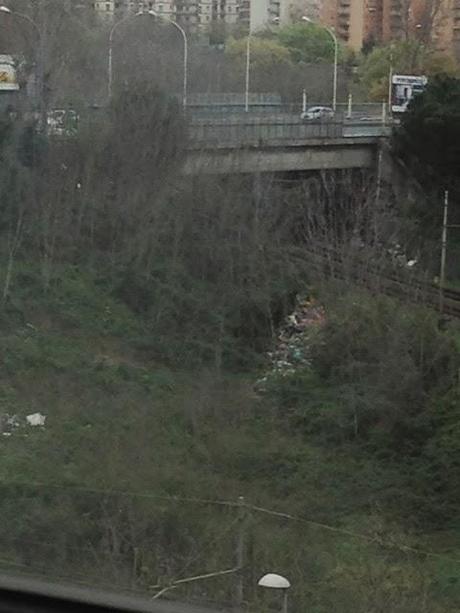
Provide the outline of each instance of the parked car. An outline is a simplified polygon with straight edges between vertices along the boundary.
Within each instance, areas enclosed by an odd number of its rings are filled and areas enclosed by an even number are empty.
[[[322,120],[327,119],[334,119],[334,112],[332,108],[324,106],[315,106],[308,109],[301,114],[301,119],[308,121]]]

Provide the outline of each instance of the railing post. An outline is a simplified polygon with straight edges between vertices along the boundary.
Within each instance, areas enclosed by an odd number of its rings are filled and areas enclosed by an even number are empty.
[[[440,268],[439,291],[439,307],[440,315],[442,315],[444,310],[444,293],[446,261],[447,243],[447,231],[448,227],[447,223],[448,219],[449,192],[446,190],[444,193],[443,222],[442,228],[441,247],[441,261]]]
[[[245,553],[245,523],[246,513],[244,497],[240,496],[237,501],[238,523],[238,529],[236,543],[236,567],[238,568],[237,581],[235,593],[235,606],[241,609],[244,601],[244,575]]]

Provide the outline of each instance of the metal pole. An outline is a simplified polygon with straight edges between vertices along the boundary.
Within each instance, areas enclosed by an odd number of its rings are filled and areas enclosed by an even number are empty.
[[[249,112],[249,97],[250,75],[250,64],[251,42],[251,33],[250,31],[247,38],[246,53],[246,62],[245,85],[245,112]]]
[[[44,96],[45,89],[44,84],[44,43],[42,34],[39,27],[32,18],[25,14],[11,10],[11,9],[1,6],[1,11],[14,17],[24,20],[32,26],[37,36],[38,42],[38,50],[36,54],[38,87],[39,105],[42,127],[41,125],[42,130],[46,131],[47,117],[47,111]]]
[[[184,113],[186,112],[187,104],[188,73],[188,41],[186,33],[184,29],[176,22],[167,18],[163,18],[177,28],[181,34],[183,39],[183,89],[182,104]]]
[[[113,31],[114,31],[112,27],[109,38],[109,43],[108,66],[108,88],[107,95],[109,102],[112,96],[113,62]]]
[[[305,89],[303,89],[302,96],[302,113],[304,113],[306,112],[307,104],[307,94]]]
[[[182,102],[184,114],[186,112],[187,104],[188,82],[188,39],[185,30],[175,21],[163,15],[159,15],[154,9],[150,9],[147,14],[152,16],[156,18],[162,19],[167,22],[174,26],[180,33],[183,39],[183,83]]]
[[[388,113],[389,117],[391,117],[392,105],[392,88],[393,66],[393,57],[392,50],[390,50],[390,64],[389,73],[388,92],[387,99],[388,109]]]
[[[184,45],[184,50],[183,69],[184,73],[183,78],[183,109],[184,113],[186,112],[187,104],[188,70],[188,43],[187,38],[185,32],[181,29],[183,35]]]
[[[124,23],[130,20],[143,15],[143,13],[142,12],[132,15],[128,15],[119,21],[114,24],[110,31],[109,38],[108,68],[108,100],[109,102],[112,96],[113,82],[113,42],[114,36],[116,29]]]
[[[282,613],[288,613],[288,591],[289,590],[285,589],[283,591],[283,602]]]
[[[440,314],[442,314],[444,309],[444,297],[445,275],[446,260],[447,242],[447,233],[448,225],[447,227],[448,214],[449,192],[446,190],[444,193],[444,202],[443,221],[441,243],[441,263],[440,268],[439,291],[439,306]]]
[[[352,115],[352,94],[350,93],[348,97],[348,104],[347,115],[348,119],[350,119]]]
[[[332,38],[334,43],[334,62],[333,85],[333,98],[332,103],[334,112],[336,111],[337,101],[337,84],[338,62],[338,41],[333,28],[319,24],[314,20],[307,16],[303,16],[302,21],[324,28],[329,34]]]
[[[338,43],[336,35],[332,29],[328,29],[333,38],[334,42],[334,64],[333,87],[333,108],[334,112],[336,111],[337,101],[337,83],[338,61]]]
[[[238,499],[238,529],[236,545],[236,567],[238,568],[237,581],[235,593],[235,603],[237,607],[241,608],[244,600],[244,577],[243,570],[244,566],[245,534],[245,504],[244,497],[240,496]]]

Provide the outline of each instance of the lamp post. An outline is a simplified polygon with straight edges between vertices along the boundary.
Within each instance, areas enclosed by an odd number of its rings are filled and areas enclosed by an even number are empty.
[[[250,76],[250,65],[251,43],[251,32],[250,30],[247,37],[246,48],[246,58],[245,81],[245,112],[249,112],[249,98]]]
[[[288,590],[291,585],[288,579],[280,575],[273,573],[268,573],[261,578],[258,582],[258,586],[271,589],[281,590],[283,595],[282,613],[288,613]]]
[[[149,15],[156,18],[160,18],[174,26],[181,34],[183,41],[183,81],[182,102],[184,113],[187,105],[188,70],[188,40],[185,30],[175,21],[164,16],[160,16],[157,12],[151,9],[145,13],[140,11],[134,15],[129,15],[117,22],[111,29],[109,37],[108,75],[108,99],[110,100],[112,96],[113,82],[113,46],[114,36],[118,27],[131,20],[144,15]]]
[[[41,119],[44,124],[41,128],[46,129],[46,108],[44,98],[44,55],[42,35],[38,26],[33,19],[27,15],[12,10],[6,6],[2,5],[0,7],[0,13],[11,16],[15,18],[21,19],[31,25],[35,32],[38,40],[37,66],[37,72],[38,88],[40,99]]]
[[[152,9],[148,10],[148,14],[156,18],[160,18],[174,26],[180,33],[182,37],[183,41],[183,88],[182,101],[184,113],[186,111],[187,105],[188,72],[188,39],[185,30],[175,21],[165,16],[160,15]]]
[[[336,111],[337,101],[337,84],[338,62],[338,42],[337,38],[333,29],[327,26],[323,26],[322,24],[319,24],[307,16],[303,16],[302,19],[304,21],[311,24],[318,25],[327,31],[331,37],[334,43],[334,61],[333,84],[333,97],[332,104],[334,112]]]
[[[108,68],[108,100],[109,102],[112,96],[113,76],[113,42],[115,33],[118,28],[123,24],[144,14],[142,13],[143,12],[139,12],[134,15],[128,15],[119,21],[114,24],[110,31],[109,38]]]
[[[251,49],[252,35],[251,24],[249,27],[249,31],[246,43],[246,56],[245,79],[245,112],[249,112],[249,101],[250,79],[250,67]],[[272,22],[277,24],[280,22],[279,17],[273,17]]]

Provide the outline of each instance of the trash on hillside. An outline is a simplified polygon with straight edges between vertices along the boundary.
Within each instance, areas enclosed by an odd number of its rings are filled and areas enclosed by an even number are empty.
[[[393,264],[398,267],[405,267],[410,269],[417,265],[418,259],[414,257],[409,259],[407,255],[401,245],[396,242],[394,245],[387,249],[387,253],[390,257]]]
[[[0,431],[3,436],[11,436],[12,432],[20,426],[20,418],[16,415],[11,415],[7,413],[0,415]]]
[[[41,414],[42,413],[35,413],[26,416],[26,421],[28,425],[35,427],[39,426],[43,427],[45,424],[46,420],[46,416]]]
[[[325,323],[325,314],[324,309],[315,299],[309,298],[298,299],[294,312],[287,317],[278,334],[274,349],[267,354],[271,364],[271,369],[264,377],[256,382],[256,389],[263,392],[270,378],[276,376],[287,376],[292,374],[299,368],[308,366],[312,363],[309,348],[309,340],[314,332]]]

